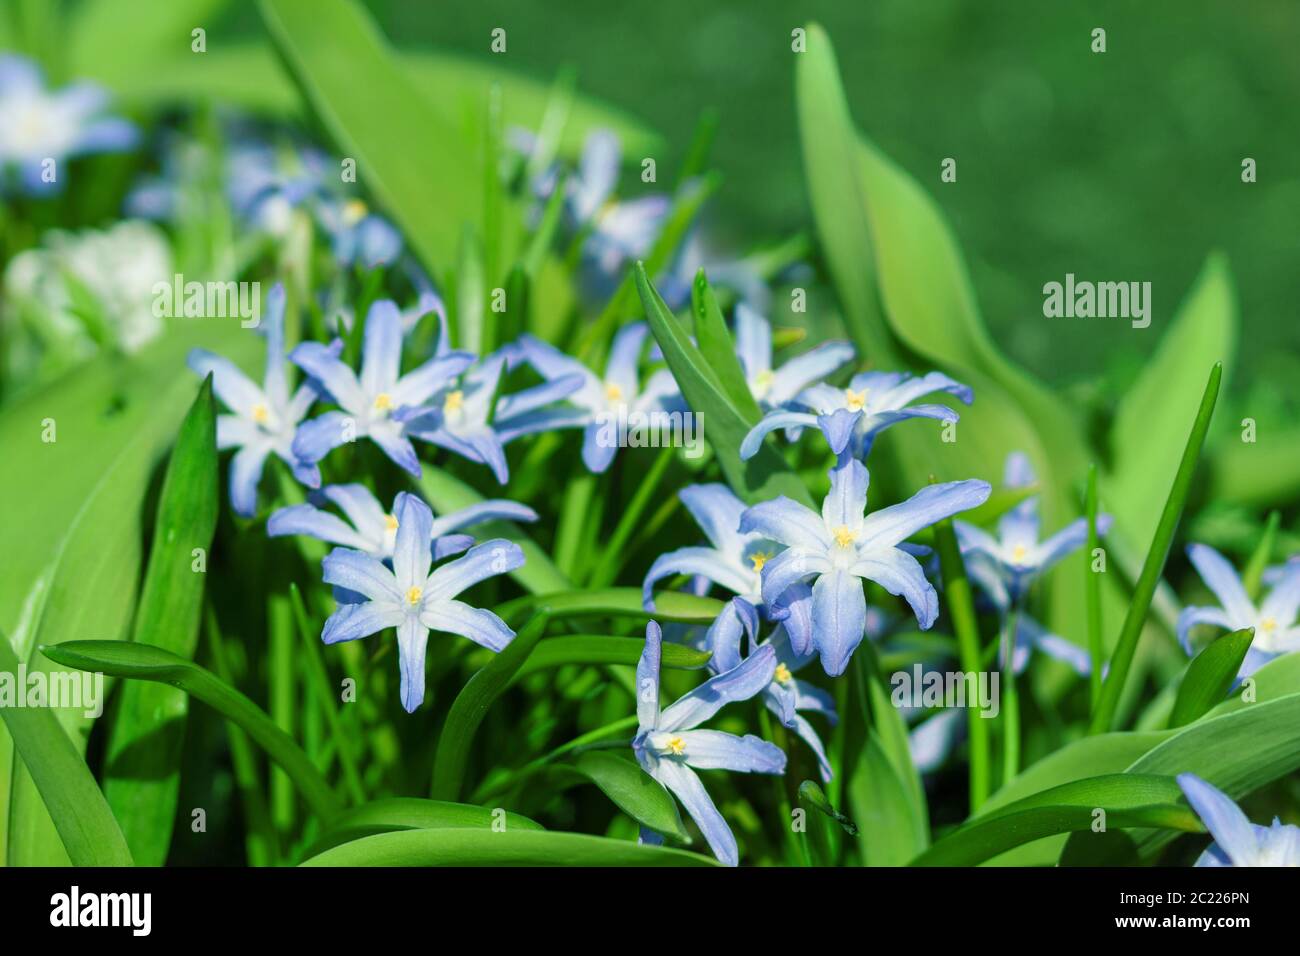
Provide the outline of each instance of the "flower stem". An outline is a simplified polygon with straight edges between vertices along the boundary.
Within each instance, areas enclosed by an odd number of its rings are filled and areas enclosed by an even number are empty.
[[[1101,696],[1104,655],[1102,632],[1100,577],[1092,568],[1093,556],[1099,546],[1097,527],[1098,502],[1097,469],[1095,463],[1089,467],[1086,503],[1088,526],[1087,551],[1084,564],[1088,635],[1091,662],[1090,679],[1090,707],[1095,711]]]
[[[608,586],[617,576],[628,556],[626,545],[640,522],[643,514],[675,456],[674,449],[664,448],[642,480],[609,539],[589,583],[589,587],[600,588]]]
[[[1014,667],[1015,639],[1018,623],[1019,607],[1017,603],[1011,609],[1007,617],[1002,639],[1003,655],[1003,728],[1004,732],[1003,747],[1003,785],[1008,784],[1018,774],[1020,757],[1020,722],[1018,692],[1016,686]]]

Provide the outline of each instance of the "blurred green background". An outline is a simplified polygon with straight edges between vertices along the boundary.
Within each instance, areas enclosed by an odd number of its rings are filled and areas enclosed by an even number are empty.
[[[790,30],[811,18],[823,22],[836,44],[853,112],[859,125],[936,196],[959,236],[987,322],[1005,349],[1050,381],[1067,383],[1108,370],[1131,374],[1159,338],[1211,249],[1226,251],[1238,286],[1243,333],[1237,371],[1239,385],[1265,376],[1300,393],[1300,267],[1300,128],[1295,113],[1300,82],[1300,5],[1292,0],[1065,3],[1058,0],[866,0],[854,3],[735,0],[707,3],[667,0],[647,7],[582,0],[526,4],[511,0],[440,3],[367,0],[388,36],[398,45],[437,45],[548,79],[565,63],[577,66],[580,88],[644,118],[664,135],[675,163],[686,149],[701,110],[716,107],[721,120],[713,156],[726,179],[711,224],[739,245],[810,227],[794,113]],[[1155,320],[1147,331],[1114,320],[1050,320],[1042,317],[1042,285],[1071,272],[1081,279],[1151,281]],[[489,32],[499,25],[509,32],[505,56],[489,53]],[[1258,163],[1258,183],[1241,183],[1241,160],[1249,155]],[[957,183],[940,183],[940,161],[957,158]],[[1091,53],[1091,29],[1107,30],[1107,53]]]

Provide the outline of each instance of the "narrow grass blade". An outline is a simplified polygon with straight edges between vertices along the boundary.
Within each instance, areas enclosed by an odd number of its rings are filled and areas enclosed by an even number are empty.
[[[578,634],[553,637],[539,641],[512,679],[512,683],[538,672],[568,665],[636,665],[644,648],[644,638],[601,635]],[[662,649],[661,667],[672,669],[698,669],[706,666],[712,652],[696,650],[681,644],[665,643]]]
[[[133,641],[162,647],[190,659],[196,648],[206,576],[207,553],[216,527],[219,497],[214,400],[210,374],[204,381],[180,429],[163,481],[150,555],[133,631]],[[104,792],[139,865],[161,866],[167,857],[179,789],[179,770],[188,703],[185,693],[161,685],[128,683],[121,691],[108,740]]]
[[[1110,671],[1103,685],[1101,696],[1090,726],[1090,733],[1099,733],[1111,729],[1121,694],[1135,655],[1139,638],[1169,552],[1178,523],[1190,493],[1192,480],[1214,409],[1222,377],[1223,365],[1216,362],[1211,372],[1181,460],[1133,594],[1132,600],[1110,662]]]
[[[303,854],[304,859],[315,856],[335,846],[380,833],[412,829],[475,829],[488,831],[531,830],[541,831],[545,829],[529,818],[497,808],[405,797],[394,797],[369,802],[341,813],[328,831]]]
[[[1281,520],[1281,513],[1275,510],[1270,513],[1260,539],[1242,575],[1243,584],[1251,600],[1258,600],[1261,587],[1263,574],[1271,561]]]
[[[313,812],[325,820],[333,819],[340,808],[330,787],[298,745],[272,722],[269,716],[244,695],[204,668],[161,648],[146,645],[108,641],[71,641],[55,645],[44,645],[40,649],[45,656],[64,666],[130,679],[167,683],[202,701],[239,726],[285,771]]]
[[[549,615],[544,611],[535,616],[528,626],[519,631],[511,642],[469,680],[453,702],[444,722],[438,743],[433,772],[432,797],[438,800],[456,801],[461,791],[470,749],[479,726],[491,705],[509,685],[516,672],[522,666],[545,631]]]
[[[22,707],[0,706],[0,716],[51,818],[70,860],[76,866],[131,866],[133,861],[123,834],[93,776],[51,709],[43,707]],[[5,634],[0,631],[0,673],[18,675],[20,663]]]

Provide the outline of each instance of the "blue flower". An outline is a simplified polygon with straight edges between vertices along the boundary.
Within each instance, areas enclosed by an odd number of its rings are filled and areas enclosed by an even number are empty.
[[[104,114],[109,95],[102,87],[88,83],[75,83],[55,92],[46,88],[39,68],[31,61],[15,55],[0,56],[0,171],[16,165],[24,192],[35,195],[60,191],[67,178],[60,167],[67,158],[85,154],[123,151],[133,146],[138,138],[136,128],[125,120]],[[47,181],[47,162],[53,160],[52,177]]]
[[[876,435],[889,426],[911,418],[929,418],[949,422],[957,422],[959,415],[948,406],[936,404],[909,405],[913,400],[937,391],[951,394],[968,405],[973,400],[971,389],[936,371],[918,377],[894,372],[865,372],[854,376],[845,390],[821,383],[804,389],[782,407],[768,413],[746,436],[741,445],[740,454],[746,460],[757,453],[765,436],[775,429],[786,429],[789,437],[796,438],[804,427],[819,427],[834,454],[862,459],[866,456]]]
[[[264,324],[267,341],[265,376],[261,388],[251,381],[229,360],[202,349],[193,349],[188,357],[188,366],[202,377],[212,373],[214,392],[232,414],[219,415],[217,421],[217,445],[218,449],[239,448],[230,463],[229,492],[233,511],[244,517],[251,517],[256,511],[257,488],[267,455],[273,452],[290,466],[297,480],[311,487],[319,487],[321,477],[314,463],[301,460],[293,451],[294,430],[316,399],[316,391],[304,382],[291,397],[285,371],[283,348],[285,297],[283,286],[277,283],[267,295]]]
[[[422,406],[403,409],[396,418],[404,423],[411,437],[429,442],[477,463],[490,467],[498,481],[505,484],[509,474],[504,446],[519,437],[556,427],[550,406],[569,395],[582,384],[576,376],[561,377],[513,394],[497,397],[500,379],[513,349],[505,348],[486,357],[456,381],[446,382]]]
[[[293,210],[304,206],[327,190],[329,170],[328,156],[311,147],[273,146],[252,139],[236,143],[230,150],[226,162],[226,178],[227,192],[234,211],[246,222],[275,236],[284,236],[289,228]]]
[[[400,256],[403,245],[401,235],[389,221],[371,211],[364,202],[358,199],[345,199],[335,196],[326,196],[315,204],[316,219],[330,238],[335,259],[341,265],[361,264],[371,268],[382,265],[389,265]]]
[[[725,673],[739,666],[742,661],[740,650],[742,632],[749,638],[752,654],[763,648],[770,648],[775,652],[776,665],[771,681],[761,694],[764,705],[788,728],[801,737],[813,751],[818,761],[820,774],[824,782],[832,780],[833,772],[823,744],[816,730],[800,711],[823,714],[834,725],[838,720],[834,700],[826,691],[792,676],[813,659],[811,654],[799,655],[794,652],[784,623],[779,624],[766,642],[754,645],[756,621],[750,606],[737,598],[726,604],[707,632],[707,648],[713,652],[708,667],[715,673]]]
[[[739,863],[735,837],[694,770],[724,769],[738,772],[785,773],[786,755],[774,745],[750,734],[742,737],[720,731],[696,729],[729,702],[748,700],[763,691],[771,682],[777,664],[774,649],[763,646],[732,670],[713,677],[661,711],[659,704],[661,630],[653,620],[647,624],[645,648],[636,669],[638,731],[631,746],[641,768],[676,796],[700,829],[718,860],[731,867]]]
[[[799,395],[853,358],[854,350],[849,343],[841,341],[825,342],[789,360],[778,371],[772,368],[773,353],[770,323],[742,301],[735,308],[735,337],[737,352],[751,393],[764,409],[772,409],[794,401]]]
[[[989,583],[990,597],[1002,608],[1019,603],[1030,585],[1046,570],[1085,544],[1087,540],[1088,523],[1086,518],[1078,519],[1040,543],[1040,524],[1037,495],[1025,499],[999,519],[996,537],[977,526],[957,520],[954,527],[964,556],[971,559],[968,564],[986,562],[992,573],[983,575],[981,581]],[[1025,488],[1035,483],[1032,467],[1023,453],[1012,453],[1005,464],[1004,485],[1009,488]],[[1112,522],[1111,515],[1099,514],[1097,518],[1098,535],[1105,535]],[[994,593],[992,583],[995,578],[1003,590]]]
[[[521,336],[517,346],[520,355],[544,378],[553,383],[562,380],[578,383],[578,387],[567,395],[566,400],[572,407],[540,412],[539,428],[584,428],[583,461],[593,473],[604,473],[616,456],[618,443],[610,434],[618,421],[632,421],[651,412],[679,410],[678,388],[670,372],[664,368],[651,375],[642,389],[638,375],[638,362],[648,329],[645,322],[625,325],[615,336],[603,379],[592,372],[584,365],[550,345],[529,335]]]
[[[812,580],[811,642],[820,654],[823,667],[830,677],[842,674],[866,630],[866,604],[861,579],[875,581],[891,594],[904,596],[923,630],[931,627],[938,614],[937,596],[916,558],[898,545],[924,527],[985,502],[992,489],[986,481],[969,480],[930,485],[906,501],[864,516],[869,478],[867,468],[857,459],[847,459],[830,471],[831,487],[819,514],[785,496],[753,506],[742,514],[739,529],[742,533],[758,533],[787,545],[786,549],[763,565],[761,582],[763,599],[770,603],[795,585]],[[790,633],[796,654],[808,654],[811,648],[800,643],[795,632]]]
[[[299,344],[288,357],[313,378],[318,388],[341,407],[302,424],[292,444],[295,456],[315,464],[334,448],[361,437],[369,437],[398,465],[416,477],[421,473],[420,463],[400,421],[393,416],[398,410],[423,403],[473,362],[473,355],[463,352],[443,352],[405,375],[400,374],[402,343],[402,317],[395,303],[386,299],[371,304],[366,320],[360,377],[339,358],[344,344],[337,338],[329,347],[312,341]]]
[[[1191,773],[1182,773],[1176,778],[1187,799],[1215,841],[1198,857],[1195,867],[1300,867],[1300,827],[1282,824],[1276,817],[1271,827],[1252,824],[1233,800],[1203,779]]]
[[[392,558],[399,524],[396,517],[401,497],[394,501],[392,512],[386,512],[372,492],[362,484],[327,485],[320,494],[341,509],[351,524],[311,504],[294,505],[279,509],[267,520],[267,536],[303,535],[364,552],[382,560]],[[512,501],[498,499],[483,501],[434,519],[431,527],[434,560],[440,560],[463,552],[475,543],[471,535],[452,533],[464,528],[495,519],[531,522],[539,518],[532,509]]]
[[[1065,638],[1050,632],[1023,610],[1023,598],[1031,584],[1047,569],[1087,542],[1087,519],[1078,519],[1044,542],[1039,543],[1040,525],[1038,496],[1032,496],[1023,500],[999,519],[997,537],[968,522],[954,521],[954,527],[970,579],[985,595],[1004,621],[1013,608],[1017,608],[1015,645],[1012,654],[1012,671],[1018,675],[1027,667],[1032,649],[1038,649],[1067,664],[1083,677],[1091,672],[1091,658],[1087,651]],[[1006,459],[1003,485],[1010,489],[1029,488],[1037,482],[1028,456],[1014,451]],[[1106,534],[1112,522],[1111,515],[1099,514],[1097,521],[1099,535]],[[1005,646],[1000,655],[1004,667],[1005,663]]]
[[[398,522],[391,568],[371,554],[356,549],[336,548],[322,561],[324,582],[362,598],[356,603],[342,603],[326,622],[321,636],[326,645],[356,639],[390,628],[397,629],[402,705],[412,713],[424,699],[426,643],[430,629],[463,636],[497,653],[511,642],[515,633],[491,611],[476,608],[454,599],[463,591],[486,578],[516,570],[525,562],[519,546],[505,539],[493,539],[470,549],[464,556],[432,569],[433,516],[428,506],[413,495],[401,493],[395,507]]]
[[[676,311],[690,302],[693,284],[698,271],[703,269],[714,289],[731,289],[749,308],[764,311],[770,306],[771,295],[761,270],[748,259],[717,259],[707,251],[698,230],[692,230],[679,248],[668,271],[655,279],[655,285],[665,302]]]
[[[1189,559],[1205,583],[1219,600],[1220,607],[1185,607],[1179,616],[1176,629],[1180,643],[1189,655],[1194,653],[1190,637],[1194,625],[1211,625],[1228,630],[1254,628],[1255,632],[1251,646],[1238,673],[1239,678],[1247,677],[1265,663],[1282,654],[1300,649],[1300,623],[1296,620],[1300,605],[1300,562],[1291,561],[1281,567],[1280,572],[1270,576],[1274,582],[1271,590],[1258,606],[1250,599],[1237,573],[1221,554],[1207,545],[1193,544],[1186,549]]]

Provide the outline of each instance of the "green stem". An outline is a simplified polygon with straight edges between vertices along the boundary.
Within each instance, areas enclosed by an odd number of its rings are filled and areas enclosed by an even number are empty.
[[[1003,771],[1003,785],[1010,783],[1019,772],[1020,752],[1020,725],[1019,702],[1014,669],[1015,643],[1020,608],[1016,603],[1008,614],[1002,638],[1003,658]]]
[[[646,508],[675,456],[675,451],[670,448],[664,448],[642,480],[609,539],[589,583],[589,587],[600,588],[606,587],[617,577],[628,557],[626,544],[636,529]]]
[[[1104,660],[1104,650],[1102,634],[1102,613],[1099,574],[1092,569],[1093,558],[1099,546],[1097,526],[1098,503],[1097,468],[1094,462],[1089,468],[1086,503],[1088,526],[1087,549],[1084,564],[1088,635],[1088,642],[1091,659],[1090,682],[1090,707],[1095,712],[1101,695]]]
[[[610,723],[573,739],[525,765],[494,780],[485,781],[476,791],[470,800],[474,803],[482,804],[505,791],[540,770],[560,757],[621,731],[637,727],[639,719],[634,715]]]
[[[572,578],[574,569],[578,562],[580,547],[592,497],[596,487],[597,478],[594,474],[583,473],[569,483],[565,489],[556,531],[554,554],[556,565],[566,577]]]
[[[950,518],[935,525],[935,538],[940,560],[945,597],[958,642],[959,656],[963,670],[973,674],[983,669],[978,628],[971,589]],[[969,796],[971,814],[975,813],[987,799],[991,791],[991,743],[988,722],[980,716],[977,708],[968,708],[968,728],[970,744]]]
[[[1112,729],[1122,692],[1136,652],[1139,639],[1168,555],[1178,523],[1189,496],[1195,469],[1210,423],[1222,378],[1222,363],[1216,363],[1211,372],[1181,460],[1135,588],[1121,631],[1111,658],[1109,674],[1104,682],[1098,708],[1094,712],[1089,731],[1095,735]]]

